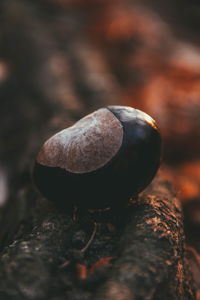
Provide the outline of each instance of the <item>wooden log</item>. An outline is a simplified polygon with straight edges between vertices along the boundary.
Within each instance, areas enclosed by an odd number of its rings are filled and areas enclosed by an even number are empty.
[[[21,201],[32,200],[35,205],[35,209],[32,215],[34,222],[23,223],[19,226],[18,231],[13,242],[5,248],[1,255],[0,290],[0,299],[51,299],[50,294],[53,298],[54,293],[59,294],[59,292],[54,284],[56,277],[56,268],[63,263],[66,247],[70,240],[71,228],[73,224],[72,219],[68,216],[60,213],[56,213],[49,202],[41,198],[31,187],[27,187],[25,192],[20,193]],[[32,229],[30,232],[30,225]]]
[[[136,208],[135,212],[127,228],[120,241],[121,248],[121,252],[120,256],[113,267],[110,277],[104,286],[100,288],[98,293],[95,299],[146,299],[194,299],[194,294],[193,285],[188,267],[185,261],[184,238],[182,215],[180,205],[169,184],[157,178],[154,182],[139,198],[135,204]]]
[[[16,299],[65,299],[120,299],[195,299],[192,279],[185,258],[183,225],[180,205],[169,184],[157,178],[131,205],[121,211],[120,215],[111,211],[103,212],[97,216],[93,213],[87,214],[82,213],[81,217],[73,223],[71,217],[58,212],[46,201],[35,194],[37,206],[41,207],[39,212],[35,211],[35,224],[32,230],[28,232],[28,226],[21,227],[13,243],[4,250],[0,258],[0,291],[5,300],[12,296]],[[84,253],[80,250],[88,241],[92,231],[94,219],[98,222],[97,231],[88,249]],[[109,257],[114,257],[110,262],[94,268],[95,263]],[[24,197],[28,196],[24,192]]]

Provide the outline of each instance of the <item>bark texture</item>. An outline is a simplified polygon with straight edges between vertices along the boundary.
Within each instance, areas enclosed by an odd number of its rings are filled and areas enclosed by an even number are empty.
[[[30,231],[25,224],[21,224],[13,243],[6,247],[0,256],[0,294],[3,299],[56,299],[115,299],[119,300],[144,299],[195,299],[194,294],[193,283],[185,257],[183,224],[181,209],[177,199],[168,183],[156,177],[152,184],[136,199],[119,213],[110,211],[97,214],[93,213],[77,213],[78,219],[73,223],[71,216],[59,213],[47,200],[41,199],[33,189],[31,194],[36,206],[33,218],[33,227]],[[87,242],[91,235],[94,219],[97,223],[97,231],[88,249],[84,253],[80,250]],[[25,191],[20,197],[30,197],[30,189],[28,195]],[[109,264],[105,264],[105,259],[111,257]],[[97,261],[104,261],[104,263],[97,267]]]

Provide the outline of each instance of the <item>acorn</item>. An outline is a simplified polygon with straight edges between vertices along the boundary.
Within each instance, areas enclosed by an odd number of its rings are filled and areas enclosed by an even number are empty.
[[[131,196],[135,196],[143,190],[152,180],[160,164],[161,148],[161,139],[159,131],[155,121],[148,115],[140,110],[124,106],[109,106],[98,110],[81,119],[72,126],[59,132],[46,141],[42,147],[36,159],[33,171],[33,179],[40,192],[49,199],[55,201],[57,206],[66,210],[70,207],[76,206],[91,209],[102,209],[110,207],[119,207],[127,204]]]

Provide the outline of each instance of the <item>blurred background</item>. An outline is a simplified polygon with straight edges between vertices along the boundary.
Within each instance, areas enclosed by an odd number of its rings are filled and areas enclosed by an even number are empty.
[[[86,114],[100,107],[111,104],[132,106],[148,113],[158,122],[163,138],[163,162],[160,173],[172,183],[183,206],[187,248],[190,261],[198,289],[200,289],[200,115],[200,1],[172,0],[165,1],[126,0],[1,0],[0,5],[0,183],[0,235],[2,245],[22,217],[22,213],[18,208],[19,203],[15,200],[20,186],[29,182],[31,165],[39,148],[44,141],[55,132],[72,124]]]

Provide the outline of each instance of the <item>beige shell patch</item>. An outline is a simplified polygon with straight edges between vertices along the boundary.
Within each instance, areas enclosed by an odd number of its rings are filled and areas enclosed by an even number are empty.
[[[103,166],[113,158],[118,151],[122,143],[123,137],[123,128],[119,120],[106,108],[102,108],[83,118],[73,125],[73,126],[63,130],[52,137],[44,144],[37,158],[37,162],[43,165],[51,167],[59,167],[74,173],[84,173],[93,171]]]

